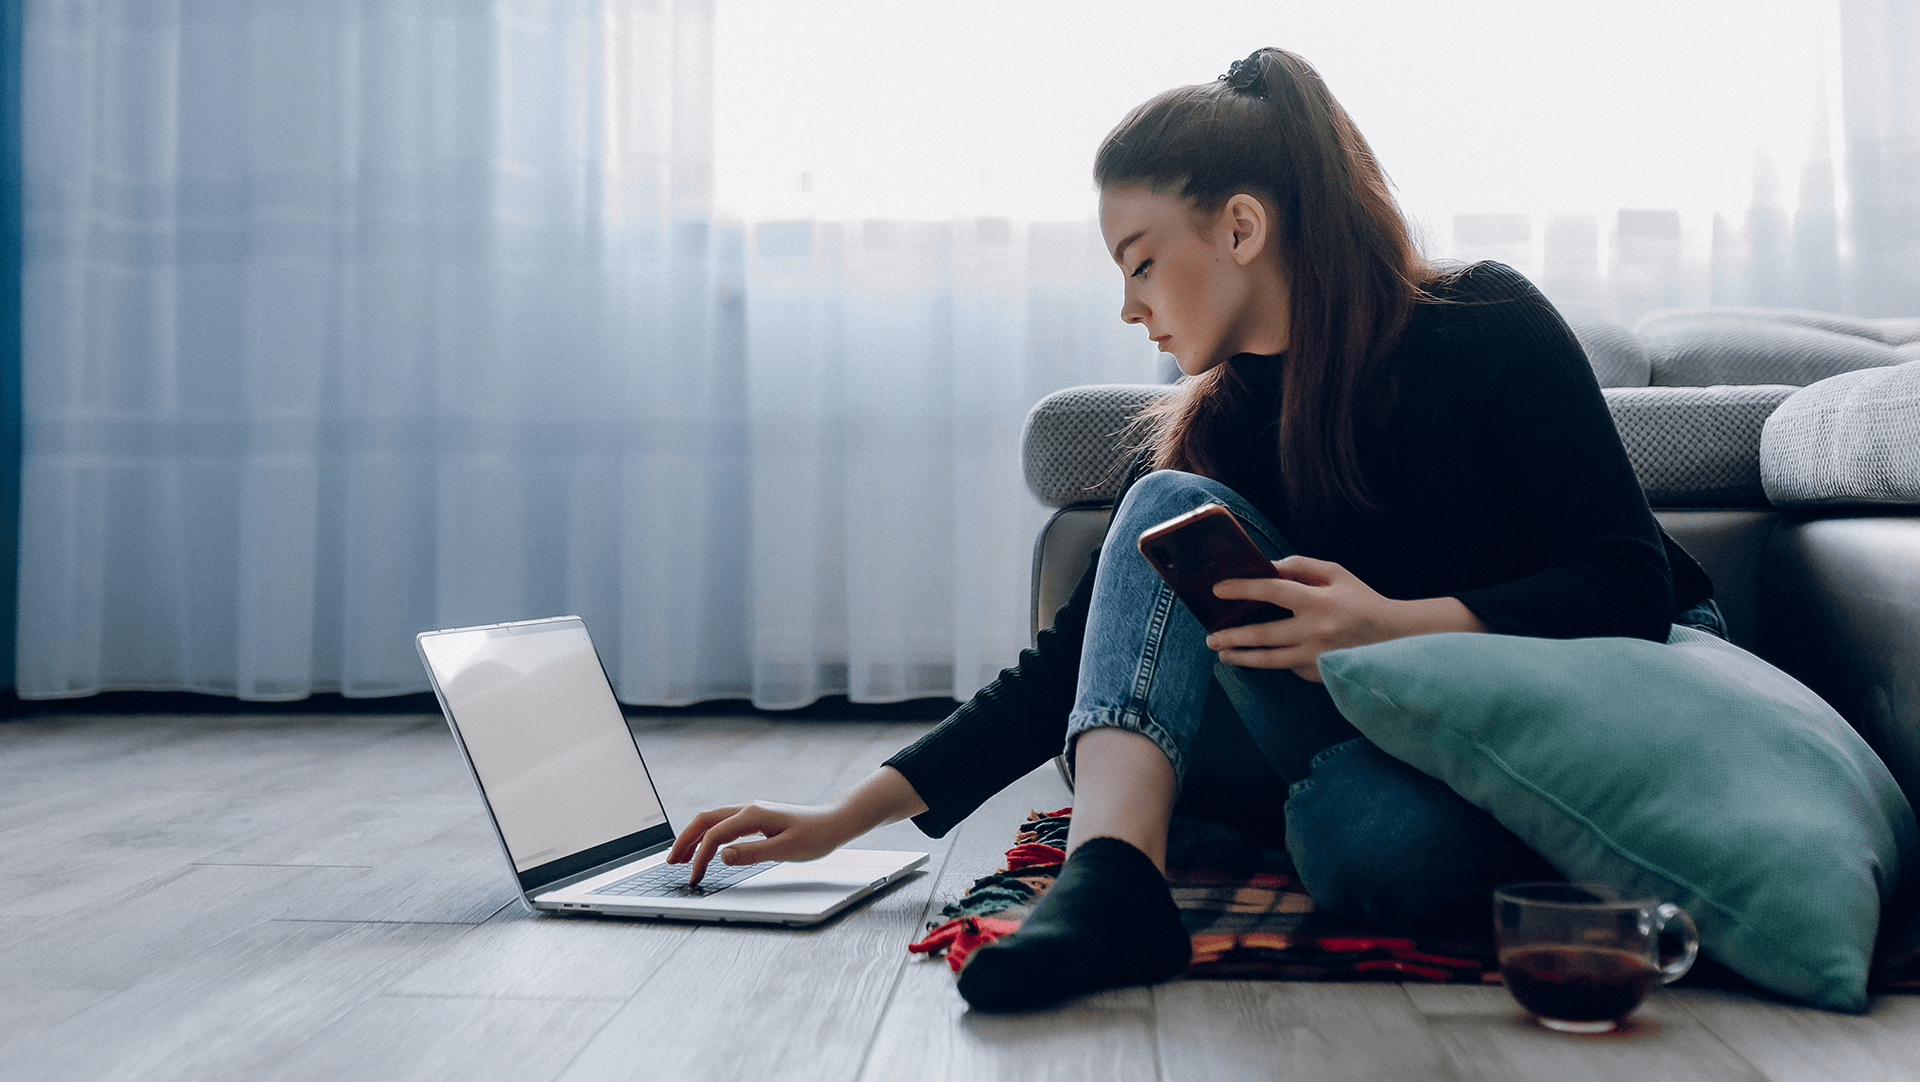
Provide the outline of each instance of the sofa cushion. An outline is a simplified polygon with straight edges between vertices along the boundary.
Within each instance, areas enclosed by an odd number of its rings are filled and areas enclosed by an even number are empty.
[[[1838,504],[1920,504],[1920,360],[1896,366],[1845,373],[1818,382],[1789,397],[1765,424],[1759,448],[1759,469],[1766,496],[1778,506],[1811,506]]]
[[[1607,388],[1603,393],[1630,460],[1652,507],[1765,507],[1758,460],[1761,433],[1769,415],[1798,388],[1787,386]]]
[[[1705,950],[1762,987],[1831,1009],[1861,1011],[1867,1006],[1866,980],[1880,915],[1920,837],[1910,805],[1879,758],[1833,709],[1788,675],[1716,637],[1677,626],[1668,645],[1624,638],[1556,640],[1462,633],[1410,637],[1321,655],[1320,670],[1341,712],[1380,748],[1442,781],[1494,817],[1571,878],[1601,880],[1677,903],[1696,918]]]
[[[1766,417],[1797,388],[1784,386],[1736,387],[1701,388],[1608,388],[1603,391],[1628,454],[1651,504],[1656,507],[1766,507],[1757,464],[1760,436]],[[1110,502],[1118,492],[1135,443],[1127,430],[1142,407],[1170,390],[1162,384],[1113,384],[1070,388],[1047,396],[1029,412],[1021,442],[1027,486],[1043,504],[1056,508],[1083,502]]]
[[[1898,347],[1920,342],[1920,317],[1903,317],[1901,318],[1883,318],[1866,321],[1872,326],[1876,337],[1887,344]]]
[[[1737,319],[1748,323],[1781,325],[1814,329],[1852,336],[1894,346],[1920,341],[1920,318],[1908,317],[1884,318],[1863,318],[1821,311],[1764,307],[1716,306],[1712,308],[1681,308],[1657,310],[1642,317],[1634,327],[1635,334],[1663,334],[1699,321],[1704,317],[1719,319]]]
[[[1920,357],[1920,343],[1895,347],[1876,339],[1821,327],[1800,325],[1710,309],[1650,315],[1636,328],[1649,357],[1650,385],[1699,387],[1720,385],[1781,384],[1804,386],[1839,373],[1902,363]]]
[[[1080,502],[1112,502],[1124,482],[1124,472],[1139,440],[1128,437],[1131,424],[1141,408],[1171,389],[1161,384],[1104,384],[1069,388],[1046,396],[1030,410],[1025,420],[1022,438],[1023,467],[1027,486],[1043,504],[1057,508]]]
[[[1585,352],[1601,387],[1645,387],[1650,382],[1650,363],[1641,341],[1633,332],[1613,321],[1595,306],[1563,303],[1560,310]]]

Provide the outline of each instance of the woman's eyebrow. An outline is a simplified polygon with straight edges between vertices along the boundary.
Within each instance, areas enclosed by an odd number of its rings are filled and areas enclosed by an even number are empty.
[[[1122,258],[1127,248],[1141,237],[1148,230],[1143,228],[1125,237],[1113,250],[1113,260],[1117,264],[1122,262]]]

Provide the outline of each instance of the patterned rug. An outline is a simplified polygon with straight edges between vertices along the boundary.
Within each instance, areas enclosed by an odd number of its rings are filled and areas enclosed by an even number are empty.
[[[1407,980],[1447,983],[1497,983],[1499,979],[1491,939],[1410,938],[1383,934],[1367,925],[1317,910],[1295,877],[1290,860],[1226,826],[1177,816],[1170,833],[1168,878],[1194,948],[1188,979]],[[946,907],[923,939],[907,948],[916,953],[943,953],[953,971],[958,972],[972,950],[1016,929],[1061,869],[1071,808],[1032,814],[1019,827],[1003,868],[978,880],[962,898]],[[1920,913],[1906,912],[1891,923],[1899,932],[1884,936],[1870,986],[1877,992],[1920,992]],[[1749,988],[1753,986],[1704,957],[1681,984]]]

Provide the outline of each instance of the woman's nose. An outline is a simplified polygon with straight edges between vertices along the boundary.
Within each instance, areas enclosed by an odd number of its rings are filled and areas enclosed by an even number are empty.
[[[1136,298],[1128,297],[1124,299],[1120,315],[1123,322],[1131,324],[1144,322],[1147,310]]]

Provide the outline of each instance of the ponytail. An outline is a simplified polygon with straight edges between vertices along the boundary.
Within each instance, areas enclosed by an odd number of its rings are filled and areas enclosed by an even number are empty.
[[[1169,90],[1133,110],[1106,138],[1095,160],[1095,181],[1102,188],[1134,184],[1189,200],[1199,212],[1215,212],[1238,192],[1265,200],[1276,220],[1275,238],[1290,281],[1290,335],[1283,372],[1277,451],[1284,490],[1295,515],[1374,507],[1357,451],[1363,426],[1383,416],[1393,393],[1388,363],[1431,271],[1420,255],[1369,146],[1312,67],[1294,53],[1263,47],[1214,82]],[[1241,381],[1229,378],[1224,364],[1184,381],[1144,416],[1153,465],[1218,476],[1233,465],[1220,461],[1223,426],[1249,409]]]

